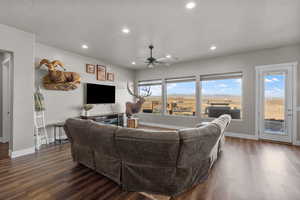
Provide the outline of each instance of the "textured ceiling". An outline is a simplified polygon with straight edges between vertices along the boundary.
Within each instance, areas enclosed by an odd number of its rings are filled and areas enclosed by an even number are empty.
[[[196,8],[190,11],[185,9],[186,0],[49,0],[0,0],[0,23],[16,27],[29,32],[35,33],[37,41],[46,44],[81,54],[97,58],[110,63],[125,67],[140,68],[146,67],[140,59],[149,56],[147,46],[152,42],[155,47],[154,56],[161,57],[168,54],[178,57],[180,61],[209,57],[258,49],[275,47],[300,42],[300,0],[194,0],[197,4]],[[125,26],[131,29],[130,35],[124,35],[120,30]],[[217,46],[217,50],[213,52],[209,51],[209,47],[213,44]],[[89,49],[85,50],[81,48],[81,44],[88,44]],[[131,61],[137,61],[136,67],[131,65]]]

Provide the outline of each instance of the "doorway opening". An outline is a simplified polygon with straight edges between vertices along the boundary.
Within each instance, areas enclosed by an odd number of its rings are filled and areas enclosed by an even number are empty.
[[[12,74],[13,58],[11,53],[7,52],[0,51],[0,84],[1,82],[0,91],[0,159],[7,158],[9,157],[9,151],[12,147],[12,92]]]

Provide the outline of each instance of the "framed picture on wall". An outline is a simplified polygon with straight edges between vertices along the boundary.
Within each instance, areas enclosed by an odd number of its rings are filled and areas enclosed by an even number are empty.
[[[95,72],[96,66],[92,64],[86,64],[86,72],[91,74],[95,74]]]
[[[106,67],[101,65],[97,65],[97,72],[96,76],[97,80],[101,81],[105,81],[106,79]]]
[[[107,80],[110,81],[114,81],[115,77],[114,78],[114,73],[108,72],[107,73]]]

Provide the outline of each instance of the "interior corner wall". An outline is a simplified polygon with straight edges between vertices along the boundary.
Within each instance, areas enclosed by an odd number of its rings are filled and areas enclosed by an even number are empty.
[[[97,104],[90,112],[91,115],[101,114],[115,112],[125,112],[125,102],[134,100],[127,91],[126,86],[128,81],[131,85],[135,79],[135,74],[134,70],[116,66],[113,66],[102,61],[92,58],[84,56],[57,48],[38,43],[36,45],[35,64],[37,67],[41,59],[45,58],[51,60],[59,60],[63,62],[67,71],[70,71],[79,73],[82,79],[80,84],[77,89],[69,91],[47,90],[43,88],[42,79],[48,72],[45,66],[35,70],[35,85],[36,87],[40,86],[45,99],[45,106],[46,108],[45,113],[46,123],[49,124],[60,122],[72,117],[79,117],[82,113],[82,106],[84,102],[84,84],[89,83],[111,85],[116,85],[116,104]],[[96,74],[90,74],[86,72],[86,64],[97,64],[106,66],[108,72],[113,72],[115,75],[115,82],[105,81],[100,81],[96,80]],[[49,125],[48,134],[52,138],[53,129]]]
[[[298,61],[298,81],[297,86],[298,99],[297,106],[300,107],[300,82],[299,84],[300,76],[300,44],[276,48],[255,51],[227,56],[206,59],[202,59],[188,62],[184,62],[172,65],[168,67],[164,66],[151,69],[138,70],[136,76],[136,81],[141,80],[161,79],[171,77],[181,77],[185,76],[198,75],[232,72],[243,71],[243,94],[242,99],[243,113],[242,120],[233,120],[228,130],[229,132],[240,133],[251,135],[255,135],[255,66],[262,65],[285,63]],[[189,127],[193,126],[201,120],[200,118],[193,118],[147,114],[138,114],[141,121],[181,127]],[[300,140],[300,113],[298,110],[298,140]]]
[[[12,117],[13,115],[12,126],[12,136],[13,140],[10,145],[10,150],[13,152],[21,150],[32,149],[34,146],[34,132],[33,109],[33,102],[34,80],[34,53],[35,37],[33,34],[29,33],[4,25],[0,24],[0,49],[6,51],[11,52],[13,57],[13,65],[12,74],[13,78],[12,83],[12,94],[13,98],[12,100],[13,108]]]

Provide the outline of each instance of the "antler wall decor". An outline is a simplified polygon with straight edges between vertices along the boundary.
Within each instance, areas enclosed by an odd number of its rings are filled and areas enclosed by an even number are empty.
[[[66,90],[64,91],[72,90],[76,89],[78,84],[80,84],[81,78],[79,74],[75,72],[65,72],[66,70],[64,67],[64,65],[60,60],[55,60],[51,62],[47,59],[44,59],[40,61],[39,67],[40,67],[44,65],[48,68],[48,73],[47,75],[43,77],[43,84],[46,89],[55,90]],[[61,67],[64,71],[57,70],[57,67]]]
[[[145,94],[143,95],[138,95],[131,91],[129,87],[129,85],[127,82],[127,89],[130,95],[131,95],[136,98],[137,98],[137,102],[126,102],[126,115],[129,119],[133,114],[139,113],[141,110],[142,106],[145,101],[145,97],[151,96],[152,92],[151,91],[151,87],[144,88],[141,90],[143,90]]]

